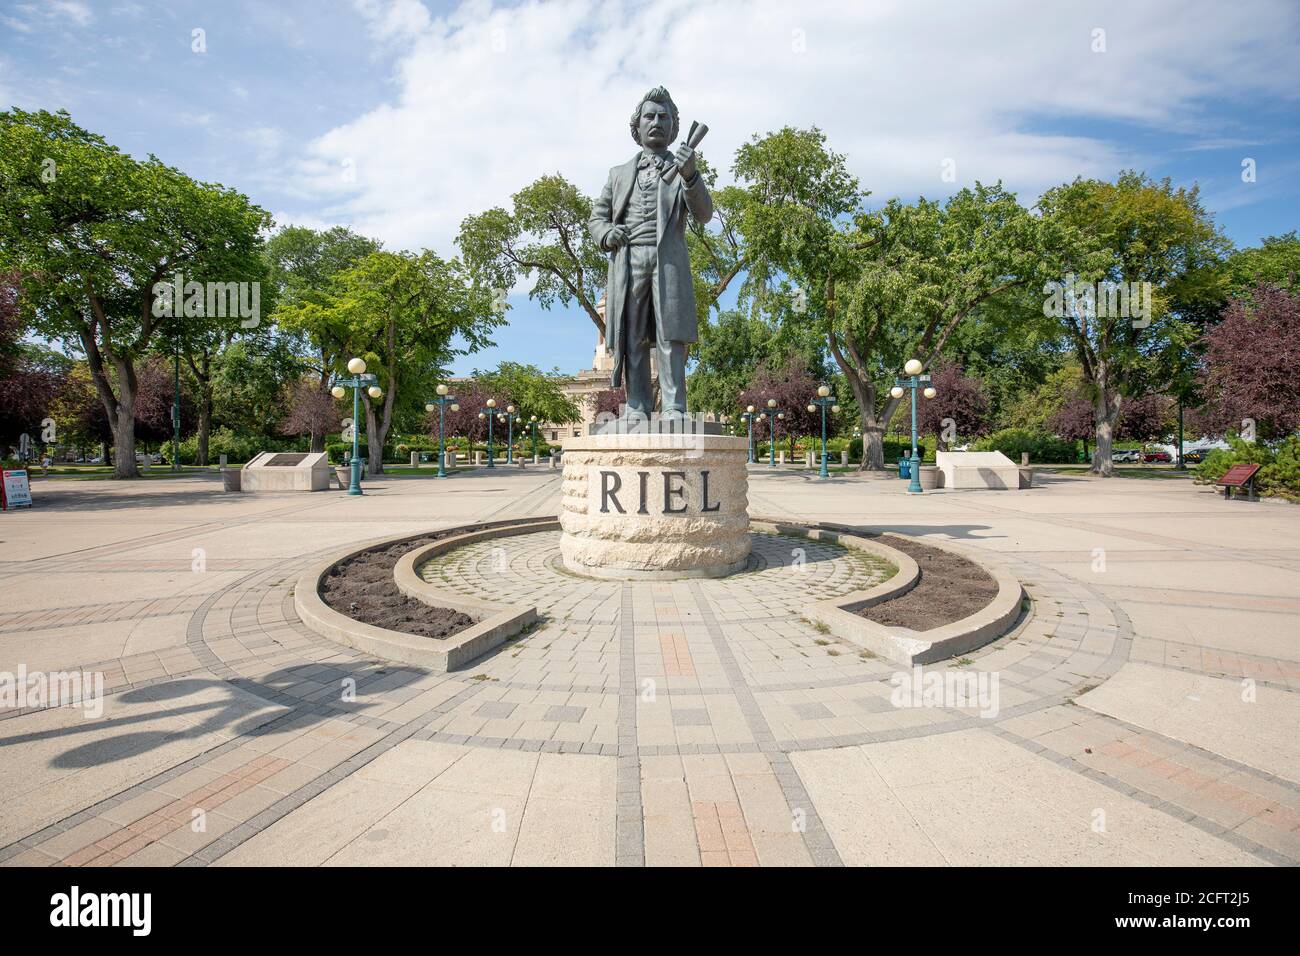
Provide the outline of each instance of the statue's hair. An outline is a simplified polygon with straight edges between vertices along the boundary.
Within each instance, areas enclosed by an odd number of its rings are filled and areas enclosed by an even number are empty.
[[[648,92],[639,100],[630,120],[631,136],[639,146],[641,142],[639,127],[639,121],[642,108],[646,100],[667,105],[672,121],[672,128],[668,137],[668,143],[673,142],[677,137],[679,130],[679,116],[678,109],[667,90],[662,86],[658,86]]]

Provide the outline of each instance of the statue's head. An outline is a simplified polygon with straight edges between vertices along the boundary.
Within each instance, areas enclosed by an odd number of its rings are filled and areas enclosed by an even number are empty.
[[[632,137],[639,144],[655,150],[663,150],[677,138],[679,126],[678,110],[666,88],[660,86],[649,91],[643,96],[631,118],[630,125]]]

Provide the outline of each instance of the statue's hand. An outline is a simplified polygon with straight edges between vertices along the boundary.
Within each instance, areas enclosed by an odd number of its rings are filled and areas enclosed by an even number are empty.
[[[679,168],[679,173],[685,182],[691,180],[696,176],[696,164],[695,151],[688,145],[684,143],[678,147],[675,155],[676,163]]]
[[[614,226],[606,236],[605,241],[608,248],[612,251],[617,250],[628,243],[629,239],[629,231],[627,226],[619,224]]]

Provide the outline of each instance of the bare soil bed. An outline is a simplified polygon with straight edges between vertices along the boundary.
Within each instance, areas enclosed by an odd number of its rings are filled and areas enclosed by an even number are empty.
[[[961,556],[902,537],[886,534],[879,537],[880,542],[907,554],[917,562],[920,572],[918,583],[903,596],[854,613],[885,626],[899,626],[921,631],[939,627],[968,616],[987,606],[996,596],[998,589],[995,579],[977,565]]]
[[[321,581],[320,594],[325,603],[336,611],[363,623],[403,633],[432,638],[449,637],[475,623],[468,615],[452,609],[431,606],[403,594],[397,589],[393,575],[395,564],[406,553],[451,535],[477,530],[481,525],[447,529],[416,538],[379,546],[361,553],[335,566]]]

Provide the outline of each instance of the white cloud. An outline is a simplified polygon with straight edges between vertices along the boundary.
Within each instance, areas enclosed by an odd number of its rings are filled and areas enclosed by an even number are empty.
[[[1263,1],[1246,13],[1240,5],[1109,2],[1069,8],[1027,0],[998,5],[886,3],[863,5],[807,0],[799,4],[734,0],[658,0],[654,4],[560,0],[497,7],[487,0],[469,0],[436,19],[417,0],[356,0],[377,45],[393,59],[393,99],[329,131],[304,147],[294,192],[324,220],[345,221],[395,247],[430,245],[446,255],[463,216],[509,202],[509,195],[544,173],[561,172],[590,194],[599,191],[607,169],[636,151],[625,125],[639,95],[658,82],[670,87],[687,122],[698,119],[711,125],[703,151],[726,171],[736,147],[752,135],[787,125],[819,125],[878,201],[893,195],[943,195],[956,187],[941,180],[941,162],[952,158],[960,185],[1000,179],[1031,202],[1044,188],[1081,174],[1107,176],[1149,158],[1123,139],[1097,136],[1096,126],[1212,137],[1224,134],[1201,109],[1204,98],[1269,97],[1294,100],[1297,87],[1291,42],[1298,15],[1290,4]],[[1092,53],[1093,29],[1106,29],[1106,53]]]
[[[282,130],[274,126],[260,125],[243,131],[239,134],[244,141],[254,148],[256,158],[259,164],[266,165],[276,158],[282,149],[285,137]]]
[[[43,7],[46,16],[52,19],[63,19],[70,20],[78,26],[85,26],[94,20],[94,15],[89,6],[79,0],[45,0]]]
[[[94,14],[88,5],[80,0],[41,0],[41,3],[28,3],[18,4],[13,7],[14,16],[7,16],[2,18],[6,27],[24,33],[32,33],[38,26],[45,25],[60,28],[65,27],[68,21],[78,27],[88,26],[94,19]]]

